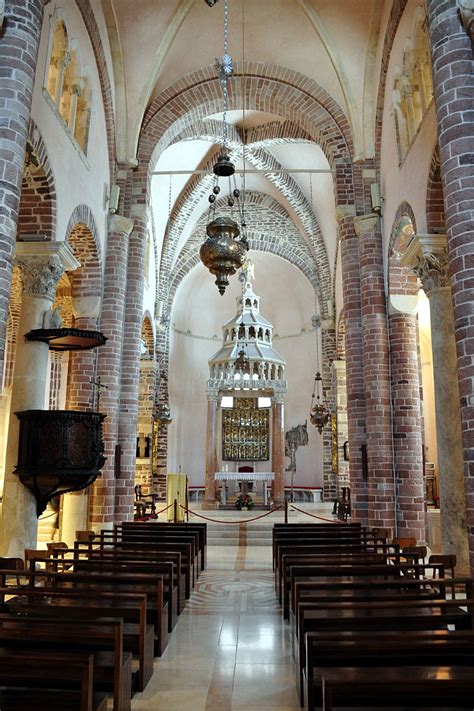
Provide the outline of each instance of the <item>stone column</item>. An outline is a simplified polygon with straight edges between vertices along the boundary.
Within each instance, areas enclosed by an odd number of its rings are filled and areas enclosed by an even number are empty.
[[[125,314],[123,340],[121,389],[119,424],[119,440],[122,450],[120,479],[116,481],[115,500],[115,521],[119,522],[133,519],[133,509],[136,461],[136,444],[138,417],[138,402],[140,371],[141,332],[143,313],[144,275],[147,229],[147,206],[143,204],[132,205],[131,215],[134,220],[134,228],[130,236],[128,258]]]
[[[367,526],[368,520],[368,504],[367,481],[363,478],[361,447],[366,444],[364,367],[360,283],[360,264],[357,238],[354,229],[354,216],[339,208],[337,212],[340,232],[345,328],[345,342],[347,397],[347,414],[349,453],[349,467],[351,494],[352,520]]]
[[[68,245],[64,242],[18,243],[16,247],[16,263],[22,270],[22,302],[12,390],[11,410],[8,437],[5,480],[3,496],[1,552],[3,556],[24,558],[24,548],[35,548],[37,536],[36,500],[33,495],[20,481],[14,471],[17,465],[20,427],[16,412],[34,409],[41,410],[45,409],[49,351],[48,345],[41,342],[25,340],[24,335],[34,329],[42,328],[44,314],[50,312],[54,302],[57,282],[65,271],[76,269],[79,265]]]
[[[394,452],[397,487],[397,528],[399,537],[415,537],[418,543],[424,543],[426,538],[422,443],[422,425],[420,415],[420,389],[416,309],[417,305],[417,296],[401,296],[396,295],[391,298],[389,308],[391,371],[392,392]]]
[[[273,504],[280,505],[284,503],[284,489],[285,485],[284,476],[285,438],[284,410],[285,400],[284,394],[275,393],[273,400],[272,413],[272,470],[275,476],[273,484]]]
[[[421,280],[422,286],[429,299],[430,307],[436,416],[436,427],[439,473],[441,527],[444,553],[454,553],[457,557],[457,570],[461,575],[469,572],[469,561],[466,514],[466,507],[459,387],[457,375],[457,366],[452,297],[450,285],[448,256],[446,249],[446,237],[442,235],[416,235],[403,256],[402,263],[412,267]]]
[[[218,392],[212,389],[208,389],[207,394],[208,405],[207,414],[206,447],[205,495],[203,508],[212,509],[216,508],[216,487],[215,476],[217,469],[218,458],[217,455],[217,442],[218,436],[217,429],[218,419],[217,415],[218,411]]]
[[[123,334],[125,311],[125,300],[127,277],[128,240],[133,227],[133,221],[120,215],[114,215],[110,218],[104,278],[104,290],[100,328],[108,340],[99,350],[97,372],[103,386],[100,399],[100,411],[106,414],[103,429],[106,461],[101,475],[91,487],[89,519],[91,527],[96,530],[113,527],[115,506],[115,452],[118,441],[118,432]]]
[[[90,411],[96,410],[95,385],[98,353],[98,349],[70,352],[66,404],[67,410]],[[76,539],[76,530],[84,530],[88,528],[88,523],[90,487],[79,491],[66,494],[62,498],[61,539],[71,547]],[[75,328],[87,330],[97,330],[97,322],[100,311],[101,295],[93,297],[73,297],[72,304]]]
[[[44,0],[7,0],[4,7],[3,25],[0,38],[0,120],[2,129],[0,159],[0,178],[2,190],[0,198],[0,373],[3,373],[9,296],[10,292],[13,257],[16,237],[26,143],[31,107],[33,88],[42,21]]]
[[[368,522],[370,527],[383,527],[395,532],[396,528],[395,509],[395,493],[393,464],[391,406],[390,400],[389,355],[386,308],[384,282],[382,237],[378,217],[375,213],[354,218],[354,226],[359,239],[360,283],[363,339],[368,469]]]
[[[337,433],[338,455],[337,488],[337,496],[340,496],[342,487],[350,486],[349,462],[344,459],[344,444],[348,439],[347,393],[346,378],[346,365],[344,360],[334,360],[332,364],[332,369],[335,382],[336,398]]]
[[[464,456],[464,469],[471,562],[471,569],[474,569],[474,351],[472,344],[472,335],[474,323],[474,283],[472,277],[472,268],[474,257],[473,227],[474,221],[474,201],[472,197],[473,148],[474,142],[474,116],[472,110],[474,87],[473,39],[474,11],[472,0],[427,0],[438,135],[446,219],[449,264],[454,312],[454,330],[457,347],[458,371]]]

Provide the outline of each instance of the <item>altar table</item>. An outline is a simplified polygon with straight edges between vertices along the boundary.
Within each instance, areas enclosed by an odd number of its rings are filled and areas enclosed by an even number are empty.
[[[274,472],[247,472],[225,471],[221,471],[215,473],[215,481],[223,481],[222,496],[222,503],[225,504],[227,503],[226,497],[227,493],[226,489],[227,481],[244,481],[265,482],[274,481],[275,477]],[[264,483],[263,491],[264,497],[264,504],[268,505],[268,498],[267,487]]]

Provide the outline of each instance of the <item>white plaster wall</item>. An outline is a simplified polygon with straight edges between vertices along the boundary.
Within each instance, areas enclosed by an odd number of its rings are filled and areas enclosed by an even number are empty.
[[[415,214],[417,230],[421,232],[426,231],[426,191],[432,155],[436,144],[435,112],[433,103],[424,118],[414,142],[401,165],[399,163],[395,123],[391,107],[396,66],[402,63],[404,45],[412,33],[415,9],[420,5],[419,0],[409,0],[398,29],[391,54],[388,70],[384,107],[381,152],[381,191],[384,199],[383,214],[385,252],[387,256],[388,245],[395,215],[400,204],[405,201],[410,204]]]
[[[92,48],[85,26],[73,0],[62,0],[61,5],[50,3],[45,9],[39,52],[32,108],[32,117],[39,129],[45,143],[54,176],[57,201],[57,220],[56,239],[64,240],[68,221],[77,204],[86,204],[93,214],[102,243],[106,233],[106,218],[103,204],[104,186],[109,182],[109,170],[105,122],[100,85]],[[56,7],[61,10],[67,27],[70,41],[74,39],[79,50],[83,66],[86,70],[90,80],[92,107],[87,158],[82,157],[80,150],[67,134],[61,122],[47,101],[43,93],[48,59],[48,47],[51,17]]]
[[[436,440],[436,418],[434,385],[430,310],[429,302],[424,292],[420,289],[418,299],[418,318],[420,349],[420,355],[422,371],[423,403],[424,429],[425,435],[426,457],[428,462],[434,462],[436,472],[438,472],[437,441]]]
[[[187,275],[178,289],[172,314],[173,329],[170,342],[169,390],[173,421],[169,428],[169,448],[168,469],[173,472],[181,464],[182,470],[189,475],[191,484],[198,485],[204,483],[207,404],[205,388],[209,376],[208,359],[220,348],[223,323],[230,319],[236,312],[236,299],[240,292],[240,285],[235,275],[223,298],[218,294],[213,278],[202,265],[198,265]],[[315,311],[314,290],[301,272],[280,258],[267,253],[251,252],[256,268],[255,292],[261,296],[261,312],[274,326],[274,346],[287,361],[288,396],[285,411],[285,430],[308,419],[315,368],[316,338],[310,321]],[[298,450],[296,484],[322,486],[322,439],[309,423],[310,442],[307,447]],[[256,470],[267,470],[269,463],[261,462],[256,465]]]

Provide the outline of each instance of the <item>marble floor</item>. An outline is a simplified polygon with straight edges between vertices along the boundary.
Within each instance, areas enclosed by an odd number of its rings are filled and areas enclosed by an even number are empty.
[[[163,656],[155,661],[155,672],[144,693],[136,694],[132,702],[132,711],[258,711],[297,711],[299,707],[295,686],[295,675],[288,623],[284,621],[274,593],[270,546],[208,546],[208,563],[206,571],[202,573],[185,610],[180,617]]]

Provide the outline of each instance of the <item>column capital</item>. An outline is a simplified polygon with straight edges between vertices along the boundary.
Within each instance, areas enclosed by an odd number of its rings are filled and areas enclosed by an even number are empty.
[[[474,0],[458,0],[458,4],[460,16],[463,25],[471,39],[474,41]]]
[[[356,210],[354,205],[338,205],[336,208],[336,219],[339,225],[345,218],[351,217],[355,217]]]
[[[22,274],[22,287],[23,293],[35,294],[54,300],[56,293],[57,283],[65,271],[73,271],[80,267],[80,263],[75,257],[69,245],[65,242],[17,242],[15,250],[15,266],[20,267]]]
[[[210,401],[215,401],[217,402],[219,394],[219,390],[220,389],[207,386],[206,389],[207,400]]]
[[[277,404],[284,404],[286,399],[286,392],[274,392],[273,397],[274,403]]]
[[[145,203],[135,203],[131,205],[131,215],[134,219],[139,220],[146,221],[148,216],[148,205]]]
[[[375,232],[377,228],[379,219],[379,215],[373,213],[361,216],[356,216],[354,219],[354,228],[357,235],[359,238],[363,235]]]
[[[404,266],[410,267],[415,274],[420,278],[423,289],[428,297],[433,290],[445,288],[450,288],[450,283],[449,262],[447,250],[447,239],[446,235],[440,234],[416,234],[409,243],[405,252],[401,258],[400,263]]]
[[[134,221],[121,215],[117,214],[109,215],[108,227],[108,231],[114,233],[120,233],[129,236],[133,229],[134,225]]]

